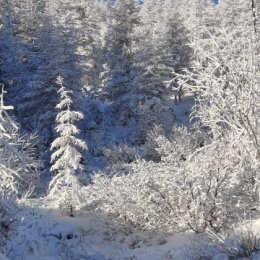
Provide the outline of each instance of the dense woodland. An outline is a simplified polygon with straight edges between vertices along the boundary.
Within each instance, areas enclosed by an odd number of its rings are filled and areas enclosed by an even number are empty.
[[[0,109],[0,244],[1,252],[15,260],[15,248],[6,243],[16,235],[20,225],[27,199],[43,197],[54,202],[55,207],[66,215],[73,217],[84,216],[91,211],[108,218],[119,226],[126,236],[140,232],[144,234],[168,234],[191,231],[197,234],[209,232],[219,238],[219,234],[240,221],[259,218],[260,202],[260,62],[260,6],[257,0],[220,0],[218,4],[208,0],[146,0],[142,2],[135,0],[100,1],[88,0],[0,0],[0,85],[2,90]],[[238,259],[260,250],[260,241],[258,246],[243,255],[244,250],[229,251],[229,256]],[[177,116],[180,109],[186,109],[185,115]]]

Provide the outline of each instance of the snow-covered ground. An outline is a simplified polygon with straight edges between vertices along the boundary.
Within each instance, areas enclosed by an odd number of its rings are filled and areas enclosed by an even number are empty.
[[[44,199],[30,199],[25,204],[30,207],[25,211],[24,219],[18,230],[18,234],[14,236],[9,246],[11,252],[9,258],[12,260],[104,260],[108,259],[113,260],[133,259],[140,260],[152,260],[183,259],[182,256],[185,245],[190,243],[191,234],[177,234],[169,236],[156,234],[147,236],[143,234],[127,235],[123,233],[117,225],[95,213],[88,213],[81,217],[70,217],[56,209],[52,208],[52,203]]]
[[[0,253],[0,260],[9,260],[9,259]]]
[[[205,245],[203,241],[199,241],[202,236],[196,236],[192,233],[178,233],[170,235],[160,234],[151,234],[149,235],[140,233],[130,234],[125,234],[118,224],[112,223],[110,219],[95,213],[86,213],[82,216],[70,217],[63,212],[53,207],[54,203],[44,198],[39,199],[32,199],[24,201],[23,220],[19,226],[18,231],[8,243],[9,250],[4,252],[9,258],[0,254],[0,260],[189,260],[203,259],[196,257],[200,254],[210,253],[205,259],[210,260],[231,260],[226,254],[222,252],[214,254],[214,245]],[[250,222],[252,229],[256,232],[260,232],[260,219]],[[232,258],[232,260],[260,260],[260,254],[256,254],[246,258]],[[231,235],[235,233],[232,230]],[[197,247],[194,251],[194,246]]]

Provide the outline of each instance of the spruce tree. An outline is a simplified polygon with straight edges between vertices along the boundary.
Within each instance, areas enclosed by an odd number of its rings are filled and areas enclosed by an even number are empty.
[[[56,173],[56,175],[49,184],[50,196],[56,199],[59,207],[68,209],[72,212],[79,203],[77,193],[79,190],[79,182],[76,176],[79,171],[83,170],[83,166],[81,163],[82,156],[81,151],[87,149],[86,144],[78,136],[80,132],[78,128],[74,125],[76,121],[83,119],[83,113],[72,110],[73,101],[71,96],[73,91],[68,91],[64,85],[62,76],[58,76],[57,80],[57,84],[60,88],[58,92],[61,98],[60,103],[55,107],[60,111],[57,115],[56,119],[57,125],[55,130],[58,135],[51,145],[51,151],[55,150],[51,156],[51,161],[52,165],[51,170]]]

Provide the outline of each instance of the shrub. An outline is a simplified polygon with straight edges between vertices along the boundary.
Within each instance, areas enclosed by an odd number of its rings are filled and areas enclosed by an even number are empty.
[[[239,221],[239,224],[234,229],[227,232],[217,233],[212,231],[208,231],[205,233],[196,235],[191,239],[190,243],[185,245],[183,252],[183,258],[189,260],[199,260],[203,259],[214,260],[226,260],[250,259],[260,251],[260,235],[259,230],[253,225],[252,221],[247,222],[245,221]]]
[[[252,194],[245,192],[245,181],[246,161],[238,157],[232,143],[228,142],[228,136],[220,140],[206,143],[201,147],[199,142],[201,134],[195,132],[192,136],[189,130],[178,129],[172,139],[168,139],[162,136],[157,139],[158,145],[157,151],[161,154],[161,161],[157,163],[149,161],[138,160],[130,164],[125,168],[117,168],[118,172],[110,177],[104,174],[97,174],[93,179],[93,185],[87,187],[87,207],[102,212],[120,220],[128,228],[146,230],[160,230],[166,232],[185,230],[190,229],[198,233],[210,229],[217,232],[234,219],[235,215],[241,208],[241,201],[245,200],[244,207],[250,207],[249,198]]]

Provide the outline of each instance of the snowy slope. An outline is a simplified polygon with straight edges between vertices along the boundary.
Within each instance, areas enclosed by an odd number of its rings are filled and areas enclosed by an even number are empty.
[[[183,250],[183,246],[188,243],[191,235],[185,234],[177,234],[170,236],[145,236],[144,234],[126,235],[115,225],[109,220],[94,213],[89,213],[82,217],[68,217],[63,213],[53,209],[51,202],[43,199],[35,199],[25,202],[31,207],[24,216],[24,220],[19,228],[17,235],[13,237],[12,245],[14,250],[10,256],[10,260],[104,260],[108,259],[119,260],[125,259],[148,260],[182,259],[181,254]]]
[[[196,236],[192,233],[178,233],[170,235],[137,233],[125,235],[119,224],[114,223],[109,219],[94,213],[85,213],[84,216],[69,217],[64,213],[54,208],[54,202],[43,198],[39,199],[31,199],[24,202],[24,207],[23,220],[19,226],[18,231],[9,242],[8,259],[0,254],[0,260],[197,260],[204,255],[203,259],[212,260],[229,260],[228,255],[222,252],[217,250],[217,244],[207,243],[202,236]],[[260,260],[260,253],[255,253],[249,257],[245,257],[231,258],[238,260]],[[260,219],[251,222],[253,232],[260,232]],[[238,233],[231,230],[230,238]],[[231,248],[234,240],[228,240],[231,241]]]

